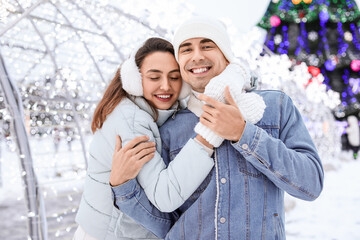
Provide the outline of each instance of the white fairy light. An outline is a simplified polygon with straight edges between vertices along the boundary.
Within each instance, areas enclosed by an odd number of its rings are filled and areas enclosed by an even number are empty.
[[[15,12],[16,9],[14,5],[8,2],[10,1],[7,0],[0,0],[0,22],[7,23],[7,18],[11,12]]]
[[[29,136],[35,174],[45,202],[62,201],[66,198],[72,205],[79,202],[83,186],[83,180],[86,174],[86,166],[82,152],[81,138],[86,147],[91,134],[90,126],[92,114],[108,83],[121,63],[126,58],[137,43],[151,36],[161,36],[171,39],[172,31],[182,20],[192,15],[182,0],[169,2],[165,0],[150,1],[146,4],[141,0],[102,1],[78,0],[51,0],[38,5],[31,13],[6,31],[0,38],[0,49],[10,78],[18,85],[27,117],[26,124]],[[0,13],[0,33],[7,24],[21,17],[20,10],[28,11],[37,1],[21,0],[19,6],[15,4]],[[67,233],[69,237],[76,230],[69,225],[74,222],[74,214],[78,208],[72,208],[68,211],[62,211],[65,215],[54,218],[65,230],[49,233],[53,236],[62,237]],[[19,175],[27,175],[26,171],[16,171],[11,169],[12,174],[5,184],[21,183]],[[7,148],[14,153],[18,150],[14,137],[10,134],[6,139]],[[12,122],[13,118],[10,112],[3,114],[3,122]],[[27,199],[19,197],[17,202],[22,203]],[[0,0],[0,4],[10,1]],[[28,159],[23,154],[20,159]],[[51,204],[56,207],[61,204]],[[79,121],[79,128],[75,125]],[[0,125],[4,129],[7,125]]]
[[[339,126],[335,120],[332,112],[340,103],[340,97],[339,93],[327,89],[323,83],[324,77],[321,73],[315,77],[310,74],[307,66],[304,62],[296,66],[296,62],[292,62],[287,55],[265,54],[262,58],[259,54],[263,52],[263,44],[266,33],[256,27],[254,27],[249,33],[238,33],[232,37],[234,44],[234,51],[236,55],[246,59],[249,63],[252,70],[256,69],[260,74],[261,79],[259,83],[260,89],[277,89],[285,92],[291,97],[303,116],[306,124],[322,159],[326,161],[332,161],[333,165],[337,155],[340,151],[340,136],[338,132]]]

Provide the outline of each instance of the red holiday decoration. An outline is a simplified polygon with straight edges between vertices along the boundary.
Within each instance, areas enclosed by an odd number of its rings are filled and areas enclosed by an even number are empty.
[[[299,18],[304,18],[305,17],[305,13],[302,11],[300,11],[299,14]]]
[[[314,77],[317,77],[320,73],[321,72],[319,68],[313,66],[309,66],[308,68],[308,72],[312,74],[311,75]]]

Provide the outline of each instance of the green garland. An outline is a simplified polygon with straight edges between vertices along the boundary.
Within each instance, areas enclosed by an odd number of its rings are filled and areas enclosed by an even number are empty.
[[[275,3],[271,2],[264,16],[258,24],[261,28],[268,29],[272,28],[270,21],[270,17],[275,15],[279,17],[283,21],[290,23],[299,23],[303,21],[308,23],[319,19],[319,13],[322,11],[327,11],[329,15],[329,22],[340,22],[344,23],[349,22],[357,22],[357,24],[360,24],[360,12],[358,7],[354,1],[353,3],[354,5],[349,9],[348,4],[349,0],[327,0],[326,3],[328,4],[322,4],[320,5],[317,3],[325,1],[314,0],[309,4],[302,2],[296,5],[291,2],[291,0],[285,0]],[[285,4],[288,10],[280,10],[279,7]]]

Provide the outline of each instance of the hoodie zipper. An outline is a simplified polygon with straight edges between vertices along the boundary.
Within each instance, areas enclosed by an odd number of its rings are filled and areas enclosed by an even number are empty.
[[[175,119],[175,116],[178,111],[180,111],[180,103],[179,101],[176,109],[172,115],[172,117],[170,118]]]

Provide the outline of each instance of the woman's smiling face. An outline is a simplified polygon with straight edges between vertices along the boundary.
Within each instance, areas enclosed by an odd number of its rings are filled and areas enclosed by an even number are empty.
[[[178,97],[182,86],[182,81],[180,73],[179,67],[175,59],[174,55],[168,52],[157,51],[152,53],[145,57],[140,69],[142,77],[143,94],[144,98],[150,102],[158,109],[165,110],[170,108],[174,104]]]

